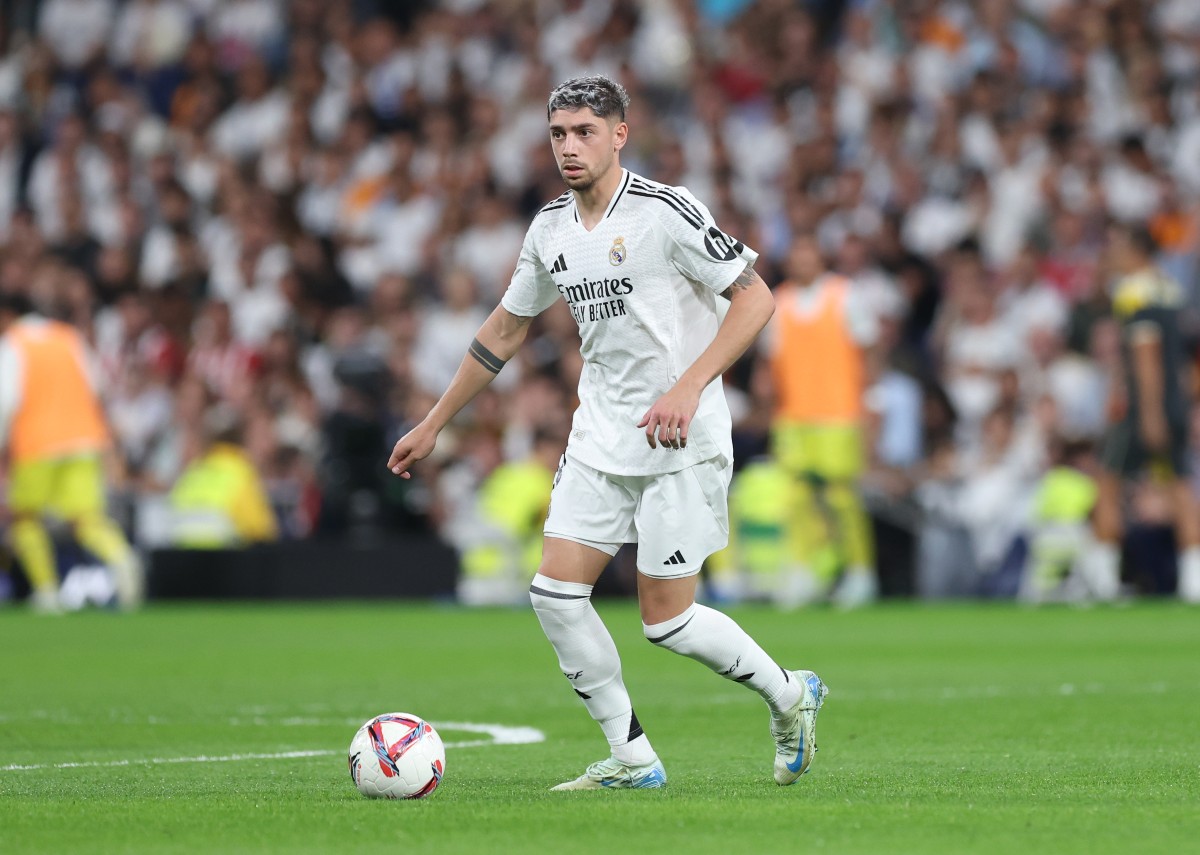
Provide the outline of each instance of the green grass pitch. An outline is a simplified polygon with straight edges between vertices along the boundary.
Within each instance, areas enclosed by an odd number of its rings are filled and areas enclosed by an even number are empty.
[[[637,712],[667,767],[671,783],[665,791],[550,793],[547,789],[606,753],[606,744],[561,675],[532,613],[389,604],[153,607],[132,616],[90,613],[55,619],[0,611],[0,852],[387,852],[391,853],[632,852],[1032,853],[1183,852],[1200,848],[1200,611],[1171,603],[1077,610],[977,605],[889,605],[851,614],[735,609],[733,615],[788,667],[814,667],[832,689],[819,723],[820,751],[810,773],[789,789],[773,785],[766,710],[754,694],[643,640],[633,605],[608,601],[599,605],[618,643]],[[538,728],[542,743],[449,748],[446,778],[434,796],[415,803],[361,799],[349,781],[344,751],[359,721],[393,709],[414,712],[432,720]],[[446,727],[441,736],[450,743],[489,738]]]

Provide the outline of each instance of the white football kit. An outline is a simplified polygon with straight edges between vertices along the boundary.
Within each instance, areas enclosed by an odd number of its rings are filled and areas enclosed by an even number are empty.
[[[555,487],[544,533],[592,545],[612,554],[625,542],[639,542],[639,571],[659,578],[696,574],[706,556],[726,545],[728,537],[727,492],[732,463],[731,419],[719,377],[703,391],[684,449],[650,448],[638,423],[654,402],[671,388],[713,340],[728,303],[718,297],[758,256],[753,250],[719,230],[708,210],[683,187],[668,187],[625,171],[602,220],[589,232],[582,225],[570,191],[544,207],[530,224],[512,280],[500,304],[515,316],[535,316],[563,297],[579,325],[584,365],[578,391],[580,402]]]

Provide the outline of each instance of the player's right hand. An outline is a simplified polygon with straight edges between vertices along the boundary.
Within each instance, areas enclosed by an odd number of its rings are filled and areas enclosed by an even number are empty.
[[[411,430],[396,443],[390,456],[387,466],[392,473],[406,479],[411,478],[409,470],[413,464],[429,455],[433,450],[436,442],[438,431],[429,427],[423,422]]]

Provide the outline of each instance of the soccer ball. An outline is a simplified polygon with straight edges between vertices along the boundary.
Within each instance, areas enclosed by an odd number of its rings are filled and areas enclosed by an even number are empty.
[[[348,760],[351,778],[360,792],[369,798],[416,799],[430,795],[439,785],[445,771],[445,751],[441,738],[430,724],[418,717],[407,713],[389,713],[372,718],[360,727],[350,744]]]

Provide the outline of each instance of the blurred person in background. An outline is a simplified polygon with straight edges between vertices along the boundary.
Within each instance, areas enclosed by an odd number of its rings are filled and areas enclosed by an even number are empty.
[[[827,270],[815,235],[800,235],[793,240],[786,267],[788,279],[777,288],[777,311],[765,337],[776,389],[776,414],[771,435],[772,453],[790,477],[790,521],[793,561],[785,586],[793,591],[785,598],[795,605],[823,596],[840,571],[841,577],[831,596],[840,607],[857,607],[876,599],[877,593],[871,526],[859,496],[857,481],[864,469],[863,423],[866,376],[864,351],[878,340],[878,320],[852,281]]]
[[[53,545],[46,523],[51,517],[69,525],[78,543],[105,563],[111,573],[121,607],[137,607],[143,595],[142,565],[119,526],[107,516],[103,461],[111,449],[110,431],[96,385],[95,365],[83,339],[73,327],[35,314],[27,300],[18,295],[0,295],[0,459],[9,469],[8,505],[13,519],[9,535],[15,552],[32,585],[32,607],[43,612],[59,611],[59,583]]]
[[[1185,298],[1182,287],[1157,267],[1153,260],[1157,245],[1147,229],[1138,225],[1116,225],[1109,230],[1110,264],[1117,277],[1112,296],[1113,312],[1121,323],[1124,372],[1120,420],[1111,426],[1100,450],[1105,472],[1100,477],[1095,519],[1095,541],[1087,560],[1086,577],[1093,596],[1101,600],[1114,600],[1120,593],[1120,543],[1122,532],[1122,487],[1131,480],[1148,476],[1169,489],[1175,522],[1178,556],[1178,596],[1186,602],[1200,604],[1200,509],[1188,481],[1189,394],[1184,382],[1188,368],[1178,319]]]
[[[356,307],[347,307],[336,312],[333,323],[342,328],[330,336],[339,345],[331,354],[331,371],[337,392],[336,403],[327,413],[322,423],[318,475],[322,500],[317,532],[324,535],[370,536],[390,527],[410,528],[419,525],[405,500],[406,491],[393,488],[386,474],[379,471],[380,448],[386,451],[388,442],[386,400],[392,381],[385,360],[371,345],[368,336],[370,330],[365,313]]]
[[[187,465],[170,491],[171,523],[170,541],[174,546],[190,549],[225,549],[272,541],[278,539],[278,525],[258,471],[242,445],[243,425],[239,416],[230,407],[215,407],[206,414],[204,424],[206,439],[204,451]]]
[[[1037,603],[1060,601],[1074,602],[1088,597],[1088,587],[1083,575],[1082,561],[1091,542],[1091,518],[1097,498],[1096,476],[1097,466],[1092,444],[1087,441],[1068,441],[1058,440],[1053,454],[1054,464],[1040,480],[1033,501],[1029,534],[1030,559],[1021,580],[1018,597],[1025,602]]]
[[[527,599],[529,585],[537,571],[542,555],[542,531],[549,508],[553,483],[566,443],[566,430],[540,428],[535,431],[532,453],[526,458],[504,463],[494,469],[480,485],[475,498],[475,511],[468,526],[460,525],[461,574],[456,587],[459,602],[470,606],[523,604]]]

